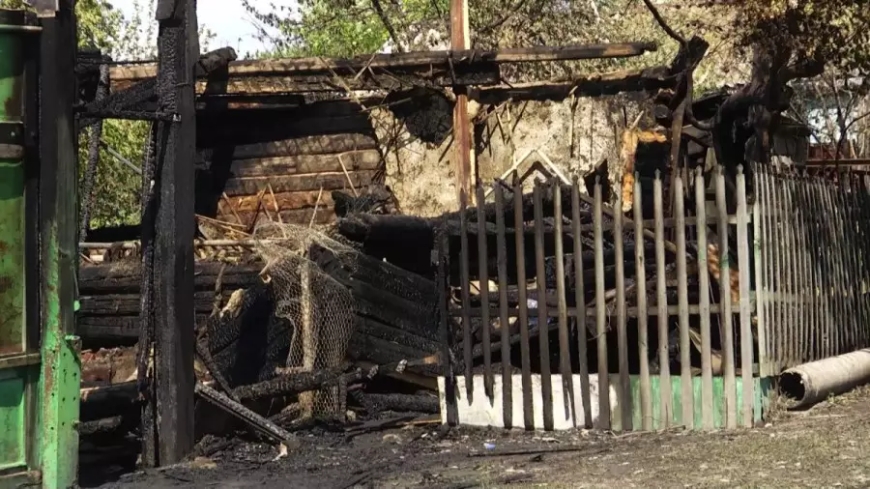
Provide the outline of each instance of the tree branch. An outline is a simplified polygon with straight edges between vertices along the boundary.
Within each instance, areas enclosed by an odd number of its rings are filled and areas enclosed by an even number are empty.
[[[684,49],[687,45],[687,42],[685,38],[681,36],[673,29],[669,26],[658,10],[653,4],[651,0],[643,0],[644,3],[662,29],[673,39],[679,43]]]
[[[379,0],[370,0],[374,9],[385,28],[388,32],[395,45],[396,52],[404,52],[403,48],[400,42],[396,32],[392,24],[386,14]]]

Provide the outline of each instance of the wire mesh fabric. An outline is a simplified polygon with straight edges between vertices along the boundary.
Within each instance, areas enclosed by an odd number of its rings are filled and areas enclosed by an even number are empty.
[[[352,266],[353,248],[328,237],[318,230],[291,224],[267,223],[257,228],[254,236],[257,252],[266,265],[262,273],[264,281],[268,283],[275,299],[275,316],[290,321],[293,332],[286,364],[289,372],[313,371],[340,366],[344,360],[356,322],[354,298],[351,291],[324,271],[318,264],[311,260],[312,249],[328,250],[343,266]],[[300,394],[299,401],[303,416],[341,416],[344,403],[337,386],[330,386],[315,392]]]

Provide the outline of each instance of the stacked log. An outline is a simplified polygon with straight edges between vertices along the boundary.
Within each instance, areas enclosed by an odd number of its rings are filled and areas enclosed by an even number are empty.
[[[310,258],[326,273],[352,292],[357,319],[348,354],[351,359],[383,364],[423,358],[437,352],[437,324],[435,318],[435,287],[432,281],[360,253],[344,254],[340,259],[324,248],[313,247]],[[274,298],[259,276],[263,264],[235,265],[197,261],[195,275],[195,307],[197,324],[206,326],[209,350],[232,384],[237,385],[263,380],[275,368],[275,358],[285,357],[294,324],[274,318]],[[109,344],[135,344],[139,336],[140,285],[140,267],[133,262],[82,267],[79,280],[81,306],[78,317],[78,332],[87,346]],[[248,362],[260,365],[252,371],[243,365],[239,355],[248,360],[260,356],[262,360]],[[287,340],[277,341],[281,335]]]
[[[352,194],[364,193],[375,182],[382,160],[370,121],[358,104],[339,100],[273,109],[231,110],[203,117],[198,125],[197,198],[198,213],[252,229],[259,221],[266,220],[304,225],[311,223],[325,224],[334,221],[332,191],[345,190]]]
[[[339,258],[333,251],[314,245],[310,251],[310,258],[324,272],[352,292],[357,319],[355,332],[351,340],[348,355],[352,360],[364,360],[380,364],[423,358],[438,351],[438,326],[435,314],[437,296],[434,282],[390,264],[357,252],[344,253]]]
[[[77,331],[87,346],[94,344],[133,345],[139,338],[139,326],[141,266],[134,261],[80,267],[79,275],[80,309],[77,316]],[[258,275],[262,265],[232,265],[210,262],[197,262],[195,270],[195,299],[193,305],[198,323],[211,314],[215,306],[215,284],[220,283],[218,298],[227,297],[235,290],[252,286],[260,281]]]

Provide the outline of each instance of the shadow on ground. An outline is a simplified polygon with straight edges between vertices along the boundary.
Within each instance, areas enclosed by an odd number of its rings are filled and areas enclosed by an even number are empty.
[[[613,435],[578,431],[563,433],[508,433],[498,430],[459,429],[447,432],[417,427],[350,437],[339,433],[303,434],[301,450],[275,462],[277,451],[269,445],[245,444],[209,459],[199,459],[188,465],[158,471],[129,474],[118,482],[101,486],[129,489],[167,487],[226,488],[262,487],[277,488],[453,488],[541,487],[558,488],[633,487],[869,487],[870,475],[870,389],[866,388],[822,403],[808,411],[797,413],[775,412],[765,428],[728,432],[698,433],[676,432]],[[496,445],[490,452],[484,448],[485,442]]]

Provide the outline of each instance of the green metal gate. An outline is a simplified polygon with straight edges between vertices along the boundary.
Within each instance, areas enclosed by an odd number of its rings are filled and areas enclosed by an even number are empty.
[[[25,18],[22,11],[0,11],[0,107],[0,474],[6,474],[9,481],[12,474],[28,473],[32,458],[28,455],[32,445],[32,430],[35,412],[33,394],[38,387],[40,357],[39,346],[32,331],[28,332],[25,310],[26,304],[25,195],[24,136],[24,68]]]
[[[40,106],[37,86],[51,86],[55,77],[50,54],[45,66],[37,67],[45,53],[58,49],[57,21],[43,19],[44,32],[35,17],[20,11],[0,10],[0,489],[19,487],[69,488],[76,482],[78,401],[80,368],[77,337],[66,334],[72,324],[62,324],[63,307],[73,308],[73,304],[61,304],[58,262],[62,261],[56,233],[45,232],[55,228],[59,212],[75,217],[76,209],[42,205],[43,196],[61,171],[45,171],[57,163],[58,155],[71,149],[48,143],[58,151],[37,151],[36,142],[55,141],[58,134],[71,132],[62,123],[45,116],[44,108],[50,104],[43,95],[44,106]],[[64,170],[75,173],[75,163]]]

